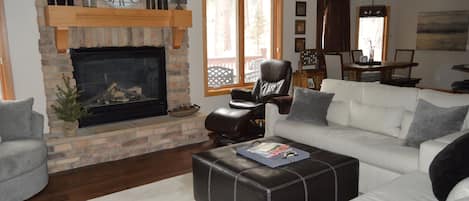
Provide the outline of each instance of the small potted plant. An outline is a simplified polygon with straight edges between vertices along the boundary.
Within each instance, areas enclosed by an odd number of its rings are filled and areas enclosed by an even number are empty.
[[[87,111],[78,101],[79,93],[76,87],[71,85],[70,77],[63,75],[63,79],[64,85],[63,87],[57,85],[57,92],[56,94],[57,98],[56,103],[52,105],[52,108],[57,115],[59,119],[63,120],[64,122],[63,128],[65,136],[70,137],[76,135],[78,127],[78,119],[79,119],[88,115]]]

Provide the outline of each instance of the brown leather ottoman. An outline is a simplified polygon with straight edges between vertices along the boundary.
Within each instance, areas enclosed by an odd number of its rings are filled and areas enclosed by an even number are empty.
[[[284,143],[311,153],[311,158],[274,169],[267,167],[249,159],[237,155],[235,149],[240,146],[244,146],[250,142],[228,146],[193,155],[194,196],[196,201],[347,201],[358,196],[358,181],[359,165],[358,160],[287,140],[279,137],[272,137],[268,138],[264,138],[258,141],[272,141]]]

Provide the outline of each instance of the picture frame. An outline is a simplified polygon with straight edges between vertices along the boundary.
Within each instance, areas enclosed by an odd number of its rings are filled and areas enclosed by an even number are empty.
[[[307,4],[307,2],[301,2],[297,1],[296,4],[296,16],[306,16]]]
[[[300,52],[304,50],[305,50],[305,38],[295,38],[295,52]]]
[[[305,34],[306,32],[306,21],[304,20],[295,20],[295,34]]]

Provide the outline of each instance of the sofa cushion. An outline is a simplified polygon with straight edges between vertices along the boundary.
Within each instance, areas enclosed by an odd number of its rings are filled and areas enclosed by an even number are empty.
[[[356,101],[352,101],[350,107],[350,126],[379,133],[381,133],[395,137],[399,137],[400,128],[403,117],[404,111],[403,107],[395,107],[397,108],[390,107],[386,107],[371,105],[363,104]]]
[[[426,173],[416,171],[402,176],[389,183],[375,189],[352,200],[353,201],[437,201],[432,192],[430,179]]]
[[[305,122],[317,125],[327,126],[327,122],[326,118],[329,106],[334,95],[335,94],[314,91],[314,90],[303,88],[295,88],[292,106],[291,107],[290,112],[287,118],[288,120]]]
[[[298,142],[306,144],[330,151],[349,156],[354,157],[365,163],[393,171],[397,173],[405,173],[418,169],[418,150],[410,147],[402,146],[403,141],[396,138],[350,127],[346,127],[338,125],[332,124],[326,127],[322,126],[317,126],[305,123],[285,120],[279,120],[275,126],[275,131],[276,135],[282,137]]]
[[[454,141],[447,146],[435,157],[430,166],[429,173],[432,184],[433,191],[436,197],[441,201],[446,200],[451,190],[458,183],[469,176],[469,161],[466,159],[469,158],[469,132]]]
[[[442,107],[451,107],[468,105],[469,101],[469,94],[454,94],[424,89],[426,90],[420,90],[418,98],[421,99],[425,100],[437,106]],[[460,130],[469,129],[469,111],[465,119],[465,123],[462,129]]]
[[[0,144],[0,182],[4,181],[22,174],[27,172],[33,169],[38,167],[47,160],[47,149],[45,143],[41,140],[14,140],[12,141],[6,141]]]
[[[364,83],[358,82],[349,82],[341,80],[328,79],[324,79],[321,85],[321,92],[332,93],[334,93],[333,101],[343,101],[347,103],[347,104],[352,100],[354,100],[361,101],[362,97],[363,87]]]
[[[415,147],[419,147],[422,142],[444,136],[461,130],[463,123],[468,111],[469,106],[460,106],[456,107],[446,108],[439,107],[428,102],[424,100],[420,100],[411,125],[409,131],[406,141],[406,145]]]
[[[27,138],[32,136],[31,124],[32,118],[32,112],[33,98],[28,98],[30,99],[15,101],[0,101],[0,135],[5,141],[23,138]]]
[[[332,101],[329,107],[326,118],[328,122],[338,124],[343,126],[347,126],[349,124],[349,120],[350,104],[347,103],[343,101]]]
[[[417,104],[418,89],[414,88],[397,87],[393,86],[384,85],[380,85],[368,85],[363,87],[363,92],[362,103],[370,105],[374,105],[388,107],[404,108],[409,111],[415,111]]]

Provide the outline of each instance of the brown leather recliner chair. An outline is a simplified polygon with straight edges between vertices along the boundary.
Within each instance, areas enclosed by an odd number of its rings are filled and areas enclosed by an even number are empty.
[[[242,109],[253,110],[256,118],[264,118],[264,106],[271,98],[281,96],[287,96],[289,90],[292,74],[291,62],[287,61],[277,60],[269,60],[261,63],[261,78],[257,80],[253,89],[254,90],[233,89],[231,93],[232,100],[230,102],[230,108],[238,109]]]
[[[236,142],[252,139],[254,137],[263,135],[264,129],[255,123],[255,120],[260,119],[264,119],[265,115],[265,105],[271,98],[282,96],[288,96],[292,73],[291,62],[279,60],[269,60],[261,63],[261,76],[252,90],[238,89],[232,90],[231,95],[232,99],[229,104],[231,108],[220,108],[209,114],[205,122],[205,125],[207,129],[216,133],[220,137]]]

